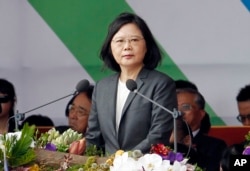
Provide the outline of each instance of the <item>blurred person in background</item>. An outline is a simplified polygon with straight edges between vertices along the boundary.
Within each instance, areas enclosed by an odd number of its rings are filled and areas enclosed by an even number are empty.
[[[47,116],[46,116],[39,114],[34,114],[36,115],[31,115],[27,117],[22,121],[21,128],[23,128],[24,124],[27,123],[30,125],[40,126],[47,127],[54,127],[54,123],[53,123],[52,119]]]
[[[91,107],[92,101],[92,94],[94,87],[93,85],[89,85],[89,87],[85,90],[87,91],[77,93],[77,94],[72,97],[66,106],[65,113],[65,114],[68,119],[68,125],[54,127],[61,133],[62,133],[68,129],[69,128],[70,128],[78,132],[79,133],[85,134],[88,124],[88,119]]]
[[[9,132],[14,132],[15,130],[15,123],[14,114],[16,99],[16,95],[14,85],[10,82],[8,80],[4,79],[1,78],[0,81],[0,134],[3,134]]]
[[[205,114],[201,121],[200,130],[202,132],[205,134],[208,134],[211,127],[211,123],[209,114],[206,111]],[[176,89],[180,89],[187,88],[193,89],[197,91],[198,91],[198,87],[193,82],[185,80],[177,80],[175,81],[176,87]]]
[[[250,84],[248,85],[244,86],[246,87],[241,88],[236,98],[237,102],[238,109],[239,115],[237,116],[237,120],[242,123],[243,126],[250,126]]]
[[[218,171],[220,167],[220,163],[223,151],[227,148],[227,146],[224,140],[212,137],[205,134],[201,130],[202,119],[204,118],[205,114],[206,113],[204,109],[205,105],[205,100],[203,96],[197,91],[193,89],[188,88],[184,89],[177,89],[178,110],[182,112],[183,114],[183,119],[187,122],[191,129],[193,137],[193,142],[192,147],[196,150],[198,158],[197,157],[197,162],[198,166],[206,170],[207,171]]]

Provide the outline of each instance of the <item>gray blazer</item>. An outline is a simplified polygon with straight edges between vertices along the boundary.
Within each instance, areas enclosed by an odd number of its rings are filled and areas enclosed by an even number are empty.
[[[138,149],[145,153],[149,152],[151,145],[158,143],[163,143],[168,146],[169,142],[169,138],[173,128],[173,119],[172,115],[140,96],[132,92],[129,94],[123,109],[119,129],[117,133],[116,128],[116,95],[119,77],[119,73],[117,73],[96,83],[92,98],[92,105],[86,135],[87,144],[93,144],[105,148],[106,153],[111,154],[120,149],[125,151]],[[140,72],[136,80],[137,86],[137,90],[144,95],[160,104],[171,111],[177,107],[177,101],[174,81],[168,76],[156,70],[150,70],[143,68]]]

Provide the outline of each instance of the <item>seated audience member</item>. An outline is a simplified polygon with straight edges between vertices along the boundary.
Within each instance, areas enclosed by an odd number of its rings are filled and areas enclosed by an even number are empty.
[[[180,89],[187,88],[193,89],[197,91],[199,91],[198,88],[193,82],[185,80],[177,80],[175,81],[176,87],[176,89]],[[208,134],[209,131],[211,127],[211,124],[209,115],[206,111],[205,115],[202,120],[201,123],[200,131],[204,133],[204,134]]]
[[[14,132],[15,130],[15,125],[14,112],[16,100],[16,96],[15,89],[12,83],[5,79],[0,79],[0,134],[3,134],[9,132]]]
[[[239,145],[240,144],[237,144],[233,145],[229,147],[228,147],[223,151],[222,156],[220,163],[220,171],[230,171],[230,156],[235,155],[241,155],[244,149],[243,146]]]
[[[193,147],[196,151],[198,156],[197,162],[198,166],[199,166],[207,171],[218,171],[220,167],[220,162],[222,154],[222,153],[227,146],[225,142],[222,140],[217,138],[211,137],[201,132],[201,122],[204,117],[206,113],[204,109],[205,105],[205,100],[203,96],[197,91],[189,88],[185,89],[177,89],[177,92],[178,108],[183,114],[183,119],[187,122],[190,127],[192,131],[193,137]]]
[[[243,126],[250,126],[250,84],[248,85],[244,86],[246,87],[241,88],[236,98],[237,102],[239,115],[237,117],[238,121],[240,121],[241,122]]]
[[[51,120],[48,116],[44,116],[39,114],[37,115],[32,115],[27,117],[22,121],[21,128],[23,128],[24,124],[27,123],[30,125],[41,126],[49,126],[54,127],[54,122],[53,124],[52,118]]]
[[[72,98],[68,103],[66,107],[65,114],[67,118],[68,116],[68,125],[66,126],[57,126],[56,129],[57,130],[61,133],[65,131],[69,128],[70,128],[78,132],[78,133],[82,133],[84,135],[86,131],[88,123],[89,112],[90,112],[92,101],[91,101],[93,89],[95,87],[92,85],[90,85],[88,89],[84,92],[81,92],[72,97]]]

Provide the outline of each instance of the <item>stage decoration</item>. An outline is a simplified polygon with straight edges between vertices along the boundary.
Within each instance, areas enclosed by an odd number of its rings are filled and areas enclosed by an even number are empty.
[[[35,156],[34,143],[32,138],[34,134],[35,128],[34,126],[29,127],[28,125],[25,125],[22,130],[22,132],[9,133],[2,135],[0,135],[0,149],[1,147],[0,154],[0,158],[1,162],[0,165],[0,169],[8,166],[13,168],[19,166],[27,164],[35,160]]]
[[[242,154],[245,155],[250,155],[250,132],[249,130],[248,134],[245,135],[246,144],[245,142],[245,148]]]
[[[40,171],[44,170],[49,171],[129,171],[202,171],[199,167],[187,163],[188,159],[184,158],[181,153],[174,153],[172,149],[162,144],[151,145],[150,153],[146,154],[142,154],[140,150],[127,151],[119,150],[115,153],[105,157],[100,150],[95,146],[88,147],[85,151],[84,156],[78,154],[81,154],[85,145],[85,139],[79,134],[71,129],[67,130],[63,134],[59,134],[54,128],[42,134],[37,138],[35,131],[36,130],[34,126],[29,126],[25,124],[21,132],[9,133],[0,136],[0,170],[9,171]]]
[[[36,141],[36,147],[39,148],[43,148],[47,150],[65,152],[69,152],[76,154],[80,154],[82,153],[84,149],[76,148],[72,148],[72,146],[77,147],[79,147],[78,143],[82,144],[84,141],[82,134],[80,134],[70,128],[61,134],[55,128],[51,128],[50,130],[46,132],[41,134],[39,138]]]

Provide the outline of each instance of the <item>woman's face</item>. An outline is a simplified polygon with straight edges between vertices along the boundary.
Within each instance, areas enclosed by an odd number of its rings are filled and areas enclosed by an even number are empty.
[[[0,118],[7,117],[9,117],[9,114],[12,107],[12,102],[10,101],[6,102],[2,102],[0,103],[1,107]],[[4,94],[0,93],[1,98],[2,96],[6,96],[6,94]]]
[[[121,69],[124,67],[125,68],[134,68],[143,66],[143,63],[144,57],[147,51],[146,44],[146,43],[140,29],[133,23],[128,23],[130,24],[126,24],[120,28],[120,30],[114,35],[112,40],[111,41],[111,50],[114,57],[117,63],[120,65]]]

